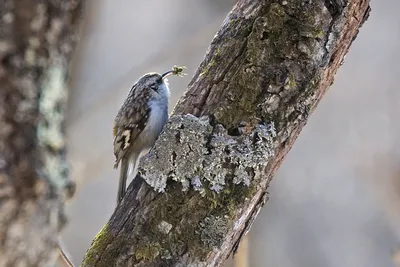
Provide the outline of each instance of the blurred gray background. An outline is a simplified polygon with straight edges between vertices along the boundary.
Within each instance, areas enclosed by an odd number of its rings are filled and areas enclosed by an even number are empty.
[[[281,167],[270,188],[270,200],[260,214],[251,231],[248,242],[249,267],[321,267],[394,267],[400,236],[400,118],[400,93],[399,89],[400,65],[400,18],[398,14],[400,4],[398,0],[372,0],[372,13],[353,45],[330,90],[321,102]],[[172,98],[171,109],[184,91],[193,73],[200,62],[212,38],[235,1],[231,0],[151,0],[143,1],[121,0],[90,0],[88,4],[82,40],[77,48],[72,66],[71,90],[68,126],[69,154],[73,178],[79,183],[75,199],[67,206],[71,221],[63,233],[63,238],[76,264],[79,264],[92,239],[111,215],[115,205],[118,172],[113,170],[112,125],[115,114],[134,81],[145,72],[154,71],[163,72],[175,64],[187,66],[188,75],[181,79],[170,77]]]

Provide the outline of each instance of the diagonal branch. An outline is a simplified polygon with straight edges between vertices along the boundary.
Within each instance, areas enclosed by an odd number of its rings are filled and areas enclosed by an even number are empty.
[[[247,232],[267,198],[267,188],[273,176],[312,112],[328,88],[333,83],[334,77],[359,29],[367,18],[370,10],[368,0],[301,1],[291,0],[286,1],[240,0],[226,18],[211,44],[202,63],[196,72],[185,94],[175,108],[173,115],[149,156],[141,164],[141,175],[143,179],[136,178],[129,187],[128,193],[109,221],[95,238],[83,261],[83,266],[219,266],[237,246],[243,236]]]

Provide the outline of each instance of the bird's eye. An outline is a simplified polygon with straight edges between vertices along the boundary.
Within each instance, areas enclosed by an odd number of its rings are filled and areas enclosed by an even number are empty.
[[[154,84],[150,86],[152,90],[157,91],[158,91],[158,85],[156,84]]]
[[[157,83],[160,84],[164,81],[163,80],[161,76],[158,80],[157,78]]]

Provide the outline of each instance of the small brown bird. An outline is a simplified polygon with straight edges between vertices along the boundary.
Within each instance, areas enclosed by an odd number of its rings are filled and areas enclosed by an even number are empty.
[[[117,196],[117,204],[120,203],[126,192],[126,182],[128,174],[128,168],[131,164],[133,177],[136,177],[139,162],[140,158],[149,152],[168,120],[168,103],[170,93],[166,77],[170,75],[177,75],[181,76],[184,67],[174,67],[173,69],[162,74],[156,73],[148,73],[139,78],[137,82],[132,87],[126,99],[118,112],[114,122],[113,132],[114,138],[114,154],[116,158],[114,168],[118,168],[118,166],[121,162],[118,193]]]

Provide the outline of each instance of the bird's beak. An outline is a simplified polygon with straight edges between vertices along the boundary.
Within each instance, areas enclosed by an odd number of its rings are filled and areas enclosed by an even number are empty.
[[[172,73],[173,75],[173,71],[171,70],[169,71],[168,71],[161,75],[162,76],[162,80],[163,79],[171,75]]]

